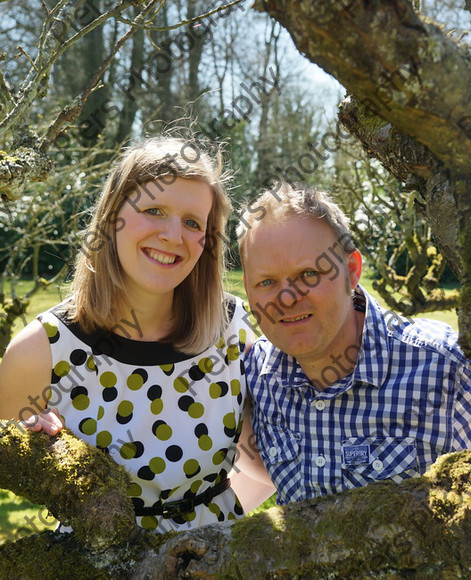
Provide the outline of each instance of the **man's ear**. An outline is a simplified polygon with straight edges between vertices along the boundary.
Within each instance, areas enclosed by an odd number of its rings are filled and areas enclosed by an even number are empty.
[[[347,258],[347,265],[349,273],[350,285],[351,289],[354,289],[358,284],[361,276],[362,268],[362,256],[358,250],[354,250]]]

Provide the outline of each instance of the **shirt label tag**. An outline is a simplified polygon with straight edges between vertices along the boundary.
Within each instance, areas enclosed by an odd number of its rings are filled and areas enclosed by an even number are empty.
[[[343,459],[345,465],[351,465],[370,464],[370,445],[344,445],[343,448]]]

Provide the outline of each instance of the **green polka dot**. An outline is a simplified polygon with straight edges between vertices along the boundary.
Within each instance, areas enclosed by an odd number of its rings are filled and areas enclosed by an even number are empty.
[[[214,465],[218,465],[222,463],[224,460],[226,456],[226,454],[224,451],[218,450],[213,456],[212,461]]]
[[[243,302],[243,307],[246,312],[247,312],[251,311],[249,303],[246,301]]]
[[[90,403],[88,396],[84,395],[85,394],[81,394],[77,396],[72,400],[73,407],[77,410],[83,411],[83,410],[87,409]]]
[[[182,519],[184,519],[186,521],[191,521],[195,519],[196,515],[196,513],[194,509],[193,511],[188,513],[182,514]]]
[[[89,357],[87,360],[86,365],[88,369],[94,371],[96,370],[96,366],[94,361],[93,356],[89,356]]]
[[[80,424],[80,431],[87,435],[93,435],[96,431],[97,427],[97,423],[95,419],[89,418],[84,421],[84,422]]]
[[[204,406],[200,403],[192,403],[188,409],[188,413],[190,417],[195,418],[200,418],[204,413]]]
[[[177,377],[174,382],[174,387],[177,392],[182,393],[186,392],[189,388],[189,382],[186,378],[182,377]]]
[[[209,392],[212,399],[216,399],[220,397],[222,393],[222,390],[219,384],[215,383],[210,384]]]
[[[135,482],[132,482],[129,486],[127,490],[128,495],[132,497],[139,497],[142,493],[142,489],[140,485]]]
[[[172,435],[173,432],[171,427],[170,426],[166,424],[162,424],[157,427],[155,431],[155,434],[158,439],[164,441],[169,440]]]
[[[231,512],[230,511],[227,515],[227,520],[235,520],[238,518]]]
[[[230,429],[234,429],[236,427],[235,412],[233,412],[226,414],[223,418],[223,422],[224,426]]]
[[[106,388],[113,387],[114,387],[117,381],[117,377],[114,373],[110,371],[105,371],[100,377],[100,382],[102,386]]]
[[[204,451],[209,451],[212,447],[213,443],[211,439],[208,435],[202,435],[198,440],[198,444],[200,448]]]
[[[152,472],[156,474],[160,474],[164,471],[166,467],[166,463],[164,459],[160,457],[154,457],[156,458],[152,458],[149,462],[149,466]]]
[[[237,396],[241,391],[241,385],[239,380],[235,379],[233,379],[230,384],[231,386],[231,393],[233,396]]]
[[[155,516],[143,516],[141,520],[141,527],[142,527],[147,530],[152,531],[156,529],[158,524],[157,519]]]
[[[205,357],[207,358],[203,358],[198,362],[198,366],[203,373],[208,373],[212,372],[213,368],[213,363],[212,359]]]
[[[55,325],[46,322],[43,325],[44,328],[48,337],[48,338],[52,338],[56,335],[58,331],[58,327]]]
[[[54,367],[54,372],[57,376],[61,377],[65,377],[70,371],[70,364],[66,361],[59,361]]]
[[[137,451],[136,446],[132,443],[126,443],[121,447],[119,452],[122,458],[127,460],[131,459],[135,456]]]
[[[203,481],[201,480],[197,480],[191,483],[190,490],[193,494],[196,494],[203,483]]]
[[[163,403],[162,399],[156,399],[151,403],[150,407],[151,411],[154,415],[156,415],[161,413],[163,409]]]
[[[247,340],[247,333],[245,329],[239,329],[239,339],[242,344],[245,344]]]
[[[226,345],[225,341],[223,337],[221,337],[217,343],[215,345],[217,349],[221,349],[225,347]]]
[[[118,409],[118,414],[123,417],[127,417],[133,413],[134,408],[133,404],[129,401],[123,401],[119,404]]]
[[[162,370],[166,373],[170,373],[174,368],[174,364],[165,364],[163,365],[159,365]]]
[[[221,514],[221,510],[219,506],[218,505],[214,503],[210,503],[208,506],[209,511],[210,511],[218,516]]]
[[[229,361],[234,361],[238,359],[239,357],[239,349],[237,345],[230,345],[227,350],[227,356]]]
[[[128,377],[127,381],[127,385],[129,389],[134,390],[139,390],[142,386],[144,382],[144,381],[143,377],[139,374],[132,374]]]
[[[189,459],[184,463],[183,467],[184,473],[188,476],[193,476],[200,471],[200,466],[197,460],[193,459]]]
[[[104,414],[104,408],[103,406],[99,406],[97,415],[97,419],[100,420],[103,418]]]
[[[109,446],[111,444],[112,440],[112,436],[110,432],[106,431],[102,431],[97,434],[96,439],[96,445],[99,447],[105,448]]]

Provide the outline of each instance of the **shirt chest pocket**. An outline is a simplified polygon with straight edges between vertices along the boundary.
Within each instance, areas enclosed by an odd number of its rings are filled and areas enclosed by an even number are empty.
[[[356,438],[347,439],[342,441],[342,471],[343,483],[346,488],[351,488],[366,485],[375,481],[389,479],[398,483],[406,479],[419,476],[415,440],[411,437],[397,438],[393,437],[377,438]]]

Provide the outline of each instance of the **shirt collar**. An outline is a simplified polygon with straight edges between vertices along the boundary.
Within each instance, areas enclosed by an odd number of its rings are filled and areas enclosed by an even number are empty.
[[[366,291],[360,284],[357,288],[362,292],[366,299],[366,309],[363,328],[362,343],[358,353],[357,364],[353,373],[353,378],[355,382],[361,382],[370,384],[377,387],[381,387],[388,375],[389,371],[389,363],[390,357],[389,352],[388,329],[383,311],[377,301],[371,296]]]
[[[380,388],[388,376],[389,366],[388,330],[382,310],[377,301],[367,293],[365,289],[359,284],[358,288],[366,298],[366,309],[364,321],[362,342],[353,374],[353,382],[367,383]],[[290,377],[290,386],[305,386],[307,379],[294,357],[284,353],[269,342],[266,356],[260,371],[260,375],[272,374],[276,373],[282,362],[286,362],[293,371]],[[346,356],[352,358],[356,355],[356,350],[350,349]]]

